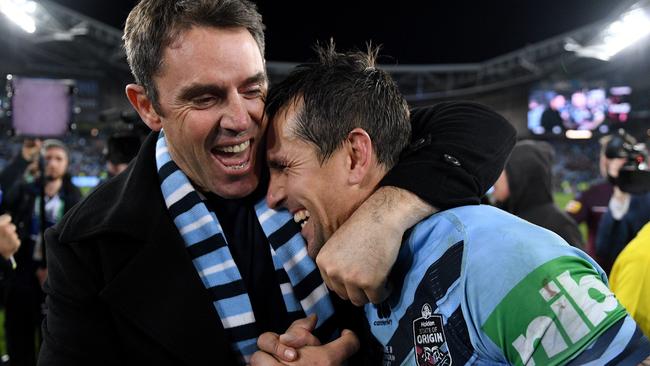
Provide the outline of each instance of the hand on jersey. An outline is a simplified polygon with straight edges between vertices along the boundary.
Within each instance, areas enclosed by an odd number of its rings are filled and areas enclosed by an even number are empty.
[[[364,202],[356,211],[327,241],[316,258],[317,264],[326,285],[340,297],[350,301],[358,307],[370,302],[376,304],[383,302],[390,293],[390,287],[387,281],[388,275],[398,256],[404,232],[421,220],[435,212],[434,208],[414,194],[405,190],[393,187],[382,187]]]

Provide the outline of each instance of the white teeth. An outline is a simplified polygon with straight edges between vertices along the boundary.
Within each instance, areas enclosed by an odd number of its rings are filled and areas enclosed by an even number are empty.
[[[309,220],[310,215],[308,211],[303,209],[295,213],[294,214],[294,221],[301,224],[301,227],[304,227],[305,223]]]
[[[243,151],[247,149],[250,145],[250,140],[248,140],[238,145],[219,147],[214,148],[218,151],[229,153],[238,153]]]
[[[238,170],[244,169],[248,164],[248,161],[238,165],[233,165],[227,166],[229,169]]]

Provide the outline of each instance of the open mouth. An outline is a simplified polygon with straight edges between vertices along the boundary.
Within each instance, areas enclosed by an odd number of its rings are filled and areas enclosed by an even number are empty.
[[[294,213],[294,221],[299,224],[303,229],[310,217],[309,210],[308,212],[305,208]]]
[[[250,164],[250,155],[252,138],[241,143],[224,146],[217,146],[212,148],[211,152],[216,159],[227,169],[235,171],[246,169]]]

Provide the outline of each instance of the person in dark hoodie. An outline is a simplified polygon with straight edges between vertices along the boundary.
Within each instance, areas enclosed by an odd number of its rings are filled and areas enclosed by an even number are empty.
[[[556,233],[572,245],[579,248],[583,248],[583,241],[577,225],[574,220],[554,204],[552,192],[552,173],[551,168],[554,155],[554,150],[550,144],[540,141],[525,140],[517,143],[514,148],[504,170],[494,186],[493,198],[497,201],[497,206],[532,223],[545,228]]]

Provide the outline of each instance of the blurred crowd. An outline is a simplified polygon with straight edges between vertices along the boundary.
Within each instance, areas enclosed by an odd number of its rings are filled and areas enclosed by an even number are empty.
[[[4,327],[6,342],[6,349],[11,365],[34,365],[36,361],[37,346],[40,342],[41,325],[45,311],[43,287],[47,274],[46,247],[43,243],[45,229],[54,225],[82,198],[82,191],[73,183],[72,176],[79,175],[111,177],[122,172],[137,153],[142,137],[131,134],[114,134],[104,141],[99,139],[89,140],[71,137],[64,139],[25,139],[21,142],[3,141],[0,156],[0,224],[0,300],[4,308],[5,318]]]
[[[103,163],[103,152],[106,147],[106,140],[97,138],[91,139],[72,135],[62,138],[62,142],[66,144],[70,152],[69,173],[73,176],[99,176],[105,171],[105,167]],[[0,135],[0,170],[7,166],[20,150],[22,145],[21,141],[15,138],[10,138]]]

